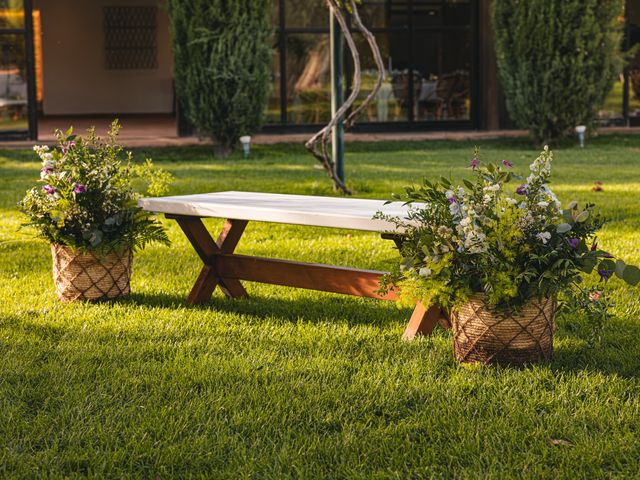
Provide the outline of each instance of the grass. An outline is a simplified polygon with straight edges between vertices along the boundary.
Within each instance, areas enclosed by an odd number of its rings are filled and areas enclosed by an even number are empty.
[[[38,175],[32,151],[2,151],[0,161],[0,477],[17,478],[415,478],[636,478],[640,469],[640,332],[638,291],[613,280],[611,289],[616,305],[599,348],[588,347],[589,328],[580,314],[559,320],[554,361],[526,368],[461,367],[452,358],[450,332],[438,331],[431,337],[404,344],[399,340],[410,312],[384,302],[248,283],[249,300],[229,301],[218,292],[206,307],[189,307],[184,301],[200,263],[175,225],[166,221],[174,247],[151,247],[137,256],[130,298],[112,303],[62,305],[55,299],[48,246],[17,229],[22,220],[14,205]],[[596,201],[609,220],[600,242],[632,264],[640,261],[640,137],[621,136],[592,139],[585,150],[564,147],[555,151],[555,188],[562,200]],[[138,159],[148,155],[177,176],[172,194],[235,189],[326,195],[332,194],[327,180],[298,145],[257,146],[251,159],[214,160],[208,148],[137,150]],[[360,197],[382,198],[423,176],[464,176],[473,147],[469,142],[355,144],[349,147],[347,175]],[[252,223],[237,250],[244,253],[385,269],[396,256],[390,245],[372,234],[269,224]],[[523,170],[538,151],[518,139],[480,143],[486,159],[509,159]],[[596,180],[604,182],[602,193],[590,191]],[[570,445],[554,445],[554,440],[566,440]],[[220,221],[208,222],[216,230]]]

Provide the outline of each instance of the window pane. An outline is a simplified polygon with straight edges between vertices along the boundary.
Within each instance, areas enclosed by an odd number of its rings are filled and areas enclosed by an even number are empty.
[[[24,35],[13,35],[5,34],[0,36],[0,130],[24,130],[28,129],[27,114],[27,90],[25,44]]]
[[[444,25],[444,17],[443,6],[440,1],[435,2],[431,1],[418,0],[414,1],[413,14],[413,23],[415,27],[432,27]]]
[[[370,28],[407,27],[408,23],[408,13],[409,11],[408,0],[365,0],[359,8],[360,15],[365,25]]]
[[[640,119],[640,52],[638,52],[629,67],[629,82],[630,86],[629,99],[629,115],[631,116],[634,124]],[[629,36],[630,46],[633,47],[640,44],[640,4],[634,0],[627,2],[627,13],[629,25]]]
[[[606,99],[602,109],[598,113],[598,118],[606,124],[610,123],[614,123],[623,119],[623,96],[624,82],[623,73],[621,72],[616,78],[613,86]],[[631,105],[629,110],[632,110]]]
[[[449,0],[445,2],[444,11],[444,25],[449,26],[466,26],[471,24],[471,4],[469,0]]]
[[[274,28],[278,28],[280,27],[279,22],[279,0],[272,0],[271,17]]]
[[[329,28],[329,11],[324,1],[320,0],[285,0],[285,22],[286,28],[297,28],[314,27]]]
[[[329,36],[325,34],[292,34],[287,36],[286,43],[287,101],[288,123],[293,124],[317,124],[329,121],[331,108],[330,103],[331,94],[330,75],[330,59]]]
[[[636,64],[635,68],[630,71],[630,83],[629,110],[629,117],[640,118],[640,65]],[[638,124],[634,120],[634,125]]]
[[[598,118],[605,124],[619,124],[624,121],[624,73],[620,72],[615,81],[612,88],[607,96],[603,107],[598,113]],[[629,78],[629,116],[633,120],[640,115],[640,55],[638,55],[628,64]],[[627,2],[626,11],[628,26],[627,34],[630,48],[640,42],[640,9],[637,5],[636,1]]]
[[[24,28],[23,0],[0,0],[0,29]]]
[[[271,91],[269,100],[265,114],[265,123],[272,124],[280,123],[281,118],[280,113],[280,57],[277,43],[272,50],[272,63],[271,86]]]
[[[377,34],[376,37],[387,72],[387,77],[376,98],[362,114],[357,121],[362,123],[371,122],[384,122],[407,121],[410,104],[408,78],[408,58],[406,54],[409,50],[409,38],[407,34],[400,34],[394,33]],[[355,104],[356,108],[366,97],[372,89],[377,78],[377,68],[366,40],[359,33],[354,37],[361,53],[362,77],[361,93]]]
[[[466,26],[471,24],[471,5],[469,0],[414,0],[413,7],[413,23],[415,27],[461,26]]]
[[[415,99],[414,112],[416,120],[420,121],[431,120],[468,120],[470,116],[470,106],[471,54],[472,50],[470,33],[466,32],[447,32],[445,33],[420,33],[415,35],[414,52],[414,73],[418,78],[418,94]]]

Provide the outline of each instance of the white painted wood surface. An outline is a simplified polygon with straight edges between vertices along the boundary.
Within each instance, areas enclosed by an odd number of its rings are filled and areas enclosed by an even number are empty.
[[[141,198],[138,203],[144,210],[160,213],[180,215],[248,220],[325,227],[381,232],[396,231],[395,224],[386,221],[372,218],[379,210],[389,215],[406,218],[407,208],[398,203],[384,205],[385,201],[364,199],[244,192],[228,191],[224,192],[155,198]]]

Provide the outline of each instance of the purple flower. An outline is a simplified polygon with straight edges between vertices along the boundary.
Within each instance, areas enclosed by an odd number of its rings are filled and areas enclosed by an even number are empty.
[[[521,195],[527,195],[527,188],[526,184],[521,184],[516,190],[516,194]]]
[[[456,195],[449,197],[448,196],[448,200],[450,204],[454,204],[458,202],[456,197],[454,196]]]
[[[606,283],[611,277],[613,273],[613,271],[611,270],[604,270],[600,269],[599,268],[598,273],[600,276],[602,281],[603,281]]]
[[[470,164],[472,168],[472,170],[474,170],[478,167],[479,163],[478,159],[477,158],[473,158]]]
[[[41,188],[49,195],[51,195],[55,193],[55,189],[53,186],[49,185],[45,185]]]
[[[48,175],[54,172],[54,170],[52,167],[48,166],[45,167],[40,170],[43,175],[44,176]]]
[[[502,160],[502,163],[505,167],[509,168],[513,167],[513,164],[507,160]]]
[[[570,238],[572,239],[567,239],[567,244],[568,242],[569,246],[575,249],[578,247],[580,240],[577,238]]]
[[[85,185],[78,183],[74,183],[73,186],[74,187],[73,189],[74,193],[79,194],[86,193],[87,190]]]
[[[76,142],[72,140],[61,146],[61,149],[63,153],[66,153],[71,149],[76,146]]]

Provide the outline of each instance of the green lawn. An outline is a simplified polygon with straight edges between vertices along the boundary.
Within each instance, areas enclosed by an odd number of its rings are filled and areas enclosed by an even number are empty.
[[[132,296],[126,300],[106,304],[59,304],[53,290],[49,246],[17,229],[22,220],[14,205],[39,173],[33,152],[0,150],[0,478],[184,478],[639,478],[640,462],[640,291],[611,281],[616,308],[598,349],[588,347],[589,328],[580,314],[559,320],[555,359],[549,364],[522,369],[458,366],[452,357],[450,332],[439,330],[431,337],[404,344],[399,340],[410,311],[372,300],[247,283],[251,300],[232,301],[217,292],[208,306],[190,307],[184,301],[200,263],[176,226],[166,221],[174,247],[151,247],[136,257]],[[640,263],[640,135],[592,139],[586,149],[556,149],[555,188],[562,200],[596,201],[610,220],[599,240],[630,263]],[[252,159],[214,160],[208,148],[138,150],[137,159],[149,155],[176,175],[173,194],[236,189],[324,195],[332,195],[328,180],[299,145],[256,146]],[[383,198],[423,176],[464,175],[473,150],[473,143],[432,142],[360,144],[349,146],[347,174],[359,197]],[[372,234],[257,223],[250,224],[238,252],[383,269],[397,256],[390,244]],[[512,160],[522,172],[538,152],[523,140],[481,142],[485,159]],[[593,181],[604,181],[602,193],[591,192]],[[570,446],[552,444],[558,439],[569,441]]]

